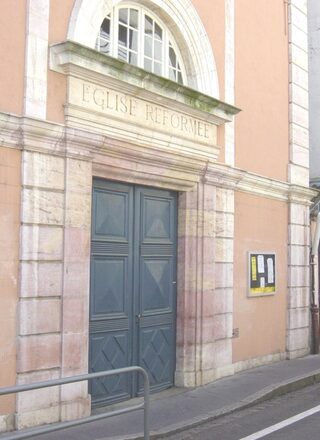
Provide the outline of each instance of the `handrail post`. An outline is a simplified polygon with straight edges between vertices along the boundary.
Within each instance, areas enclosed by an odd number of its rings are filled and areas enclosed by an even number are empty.
[[[149,414],[150,404],[150,389],[148,376],[144,369],[143,371],[144,381],[144,438],[145,440],[149,440],[150,438]]]

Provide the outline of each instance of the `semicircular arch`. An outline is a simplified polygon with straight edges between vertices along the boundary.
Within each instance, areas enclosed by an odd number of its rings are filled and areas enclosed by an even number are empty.
[[[217,71],[215,60],[210,42],[208,36],[201,20],[195,8],[192,4],[190,0],[135,0],[134,2],[142,5],[148,8],[161,18],[167,25],[175,40],[179,47],[187,74],[188,82],[189,86],[215,98],[219,98],[219,87]],[[115,5],[119,4],[123,0],[76,0],[72,12],[68,32],[68,39],[89,47],[94,48],[96,40],[102,21]]]

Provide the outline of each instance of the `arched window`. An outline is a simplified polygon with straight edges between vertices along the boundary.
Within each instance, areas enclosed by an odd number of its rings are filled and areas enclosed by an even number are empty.
[[[113,8],[112,12],[108,14],[103,21],[100,30],[96,43],[96,48],[101,52],[142,68],[158,75],[163,76],[182,84],[186,84],[186,76],[179,51],[169,31],[164,24],[149,11],[139,6],[133,5],[122,5]]]

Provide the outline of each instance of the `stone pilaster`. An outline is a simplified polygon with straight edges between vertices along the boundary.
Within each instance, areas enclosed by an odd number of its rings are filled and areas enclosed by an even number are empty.
[[[289,122],[290,144],[290,160],[288,172],[289,183],[293,185],[309,187],[309,132],[308,109],[308,39],[307,16],[307,0],[291,0],[288,4],[289,42]],[[309,284],[309,237],[310,233],[309,224],[309,212],[308,207],[298,201],[290,200],[289,205],[288,285],[287,347],[287,357],[292,358],[309,353],[309,321],[310,317],[309,306],[310,299]]]
[[[217,188],[216,191],[215,213],[216,217],[215,222],[216,241],[215,264],[215,286],[214,299],[215,347],[214,345],[215,353],[214,359],[215,375],[216,378],[232,373],[232,339],[233,317],[233,266],[234,244],[234,191],[222,188]]]
[[[24,112],[26,116],[41,118],[46,118],[47,92],[47,76],[48,54],[49,20],[50,0],[27,0],[27,7],[26,51],[25,66],[25,83]]]
[[[22,159],[22,192],[21,225],[20,282],[19,315],[17,365],[17,383],[19,384],[51,379],[60,377],[61,337],[61,312],[63,241],[64,209],[64,159],[44,154],[24,151]],[[18,429],[42,423],[58,421],[60,416],[59,403],[59,387],[18,394],[16,424]]]
[[[194,190],[180,195],[179,202],[178,285],[177,361],[176,386],[195,386],[205,384],[232,371],[232,297],[233,275],[233,191],[221,190],[207,184],[198,184]]]
[[[214,211],[213,207],[214,193],[210,191],[210,187],[202,184],[197,184],[194,190],[180,194],[179,201],[178,238],[178,281],[177,352],[176,385],[181,386],[195,386],[203,383],[203,375],[205,371],[212,369],[213,343],[213,329],[214,267]]]
[[[226,0],[225,5],[225,78],[225,101],[233,105],[235,101],[235,0]],[[225,163],[233,167],[235,163],[235,122],[233,119],[231,122],[225,125]]]
[[[289,33],[289,121],[290,143],[290,160],[288,173],[290,183],[297,185],[309,186],[309,135],[308,100],[308,39],[307,16],[307,0],[290,0],[288,7]]]
[[[62,308],[62,356],[61,365],[63,377],[88,373],[88,338],[89,316],[89,290],[91,203],[92,177],[92,168],[90,162],[74,159],[66,158],[65,185],[65,218],[64,241],[64,270]],[[86,382],[61,386],[61,420],[68,420],[81,417],[90,414],[90,401]]]
[[[27,383],[64,377],[88,372],[89,269],[90,261],[91,184],[92,178],[91,163],[81,160],[25,151],[23,155],[22,192],[21,274],[19,310],[20,314],[18,345],[18,383]],[[77,418],[90,413],[90,403],[86,382],[21,394],[17,396],[17,409],[16,426],[20,428],[46,423]]]
[[[289,204],[289,241],[288,270],[288,290],[289,288],[288,303],[287,332],[287,354],[289,358],[292,358],[308,354],[310,345],[309,335],[310,321],[310,284],[309,251],[310,239],[309,216],[309,211],[308,207],[293,203]]]

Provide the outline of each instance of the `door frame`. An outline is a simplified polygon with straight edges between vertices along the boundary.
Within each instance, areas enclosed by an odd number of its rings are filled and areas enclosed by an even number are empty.
[[[99,259],[99,254],[95,251],[97,239],[93,230],[96,206],[95,191],[101,189],[127,192],[128,198],[128,212],[127,221],[132,223],[128,226],[128,246],[127,265],[132,265],[128,273],[128,284],[125,288],[131,296],[128,300],[129,313],[128,320],[128,365],[136,365],[140,364],[145,367],[141,355],[142,334],[143,328],[156,329],[150,322],[146,327],[138,325],[145,319],[150,320],[152,316],[160,318],[168,313],[172,315],[170,337],[172,344],[169,349],[171,354],[168,358],[172,361],[170,376],[170,384],[160,383],[156,384],[152,387],[155,392],[174,386],[175,380],[176,358],[176,348],[177,298],[177,240],[178,194],[171,190],[123,182],[118,182],[93,176],[92,185],[91,245],[90,260],[90,304],[89,308],[90,324],[96,323],[97,319],[91,319],[93,279],[92,280],[93,261]],[[149,256],[156,260],[167,256],[171,261],[169,265],[172,281],[170,285],[172,302],[171,309],[167,313],[160,311],[154,315],[151,311],[146,311],[147,315],[143,316],[141,291],[142,271],[144,258],[142,248],[146,246],[159,248],[160,244],[160,249],[169,245],[172,250],[173,254],[162,253]],[[169,236],[165,243],[157,238],[145,241],[144,232],[146,209],[145,203],[149,198],[169,200]],[[139,377],[135,373],[127,386],[129,394],[133,397],[142,393]],[[123,394],[122,399],[112,398],[101,404],[97,401],[92,407],[96,407],[128,398]],[[91,346],[89,343],[88,360],[89,371],[91,371]],[[89,331],[90,338],[93,333]],[[138,322],[137,316],[141,317]],[[145,258],[148,259],[148,253]]]

